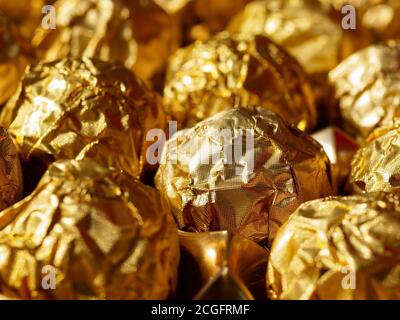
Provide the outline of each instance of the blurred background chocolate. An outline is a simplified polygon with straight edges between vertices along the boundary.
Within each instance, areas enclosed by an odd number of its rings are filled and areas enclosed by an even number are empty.
[[[266,247],[270,245],[278,228],[299,205],[303,202],[333,194],[330,163],[321,145],[309,136],[294,127],[289,126],[276,114],[262,107],[249,107],[232,109],[221,112],[189,129],[178,131],[166,144],[159,169],[156,176],[156,187],[169,199],[176,222],[181,230],[198,232],[227,230],[234,234],[237,233]]]
[[[265,275],[269,251],[253,242],[239,235],[232,236],[226,231],[204,232],[187,232],[179,231],[179,236],[181,248],[181,257],[178,278],[177,299],[184,299],[266,299],[265,280]]]
[[[385,124],[385,122],[391,122],[394,117],[398,116],[399,112],[400,98],[400,46],[398,41],[392,41],[376,44],[357,52],[345,60],[328,74],[335,89],[335,95],[340,107],[341,115],[343,119],[342,125],[346,131],[360,141],[364,140],[375,128]]]
[[[282,49],[267,38],[261,35],[239,34],[232,34],[224,32],[205,42],[197,42],[190,46],[179,50],[171,57],[164,92],[164,101],[167,109],[178,121],[181,127],[188,127],[225,109],[251,104],[259,105],[274,111],[284,118],[287,122],[295,124],[300,130],[310,130],[316,125],[317,117],[313,94],[305,73],[299,64]]]
[[[121,65],[83,58],[84,59],[68,59],[31,66],[27,71],[17,92],[2,111],[0,121],[8,130],[15,143],[23,161],[29,170],[34,166],[37,172],[45,170],[50,163],[55,160],[80,158],[92,158],[105,165],[121,169],[134,177],[139,177],[152,167],[146,165],[146,151],[151,142],[146,142],[146,134],[150,128],[165,128],[167,120],[159,97],[132,73]]]
[[[172,220],[167,202],[163,200],[155,189],[148,187],[124,174],[101,166],[92,160],[76,161],[56,161],[49,169],[31,195],[12,207],[0,213],[0,254],[2,258],[0,265],[0,293],[8,297],[24,299],[165,299],[175,288],[179,255],[179,248],[177,230]],[[48,291],[43,286],[43,269],[46,275],[53,274],[54,289]]]
[[[26,67],[29,63],[33,62],[34,54],[28,41],[27,41],[21,36],[17,27],[11,20],[0,11],[0,107],[6,102],[11,95],[13,95],[17,88]]]
[[[77,58],[90,57],[112,62],[122,62],[127,68],[132,70],[149,83],[154,81],[156,86],[160,84],[169,55],[180,46],[180,31],[178,22],[169,15],[152,0],[141,1],[119,0],[58,0],[54,5],[56,9],[57,25],[55,29],[38,28],[32,41],[41,58],[46,61],[51,61],[69,56]]]
[[[305,203],[292,215],[284,226],[279,230],[271,250],[268,267],[267,284],[269,296],[274,299],[307,299],[318,300],[341,299],[349,300],[370,299],[400,299],[400,283],[398,275],[400,264],[400,199],[396,195],[381,193],[362,196],[336,197],[316,200]]]

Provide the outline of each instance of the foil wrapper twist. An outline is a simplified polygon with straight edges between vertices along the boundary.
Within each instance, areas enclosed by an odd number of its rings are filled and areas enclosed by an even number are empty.
[[[79,59],[68,58],[58,61],[31,66],[27,71],[17,92],[1,112],[0,121],[8,130],[15,142],[22,159],[26,162],[42,162],[45,167],[54,160],[92,158],[105,165],[121,169],[134,177],[140,176],[146,167],[146,151],[151,142],[146,142],[146,132],[152,128],[165,128],[167,121],[160,98],[129,70],[118,64],[112,64],[87,58]]]
[[[296,60],[267,38],[261,35],[239,34],[232,34],[224,32],[205,42],[197,42],[174,53],[169,64],[164,92],[164,100],[166,108],[179,122],[182,127],[192,126],[196,123],[225,109],[250,104],[259,105],[274,111],[302,130],[311,130],[316,123],[317,118],[313,94],[305,73]]]
[[[179,24],[153,1],[107,0],[59,0],[54,5],[56,9],[57,25],[55,29],[45,29],[39,26],[36,31],[32,42],[38,52],[41,59],[49,62],[70,56],[75,58],[88,57],[95,58],[110,62],[122,62],[128,68],[136,72],[139,76],[148,81],[163,73],[170,54],[179,47],[180,37]]]
[[[269,296],[274,299],[344,299],[348,300],[369,299],[400,299],[400,283],[399,278],[400,258],[400,200],[397,195],[386,193],[372,193],[364,196],[335,197],[311,201],[304,204],[291,216],[284,226],[279,230],[271,250],[268,266],[267,279],[267,284]]]
[[[146,186],[121,172],[108,169],[91,160],[67,160],[53,163],[32,194],[12,207],[0,212],[0,293],[8,298],[27,299],[165,299],[175,287],[179,255],[179,248],[177,230],[172,220],[168,204],[155,189]]]
[[[156,186],[170,201],[175,219],[180,229],[197,232],[227,230],[234,234],[239,234],[265,246],[270,244],[277,230],[301,202],[333,194],[329,161],[322,147],[313,138],[293,127],[289,126],[276,114],[262,107],[242,107],[221,112],[189,129],[179,131],[167,142],[163,152],[160,166],[156,176]]]
[[[400,101],[400,74],[399,70],[400,66],[400,41],[389,40],[388,42],[376,44],[357,52],[345,60],[333,70],[329,74],[330,80],[335,90],[335,96],[339,103],[344,129],[360,141],[364,140],[375,128],[392,122],[394,117],[398,117],[400,113],[399,109]]]

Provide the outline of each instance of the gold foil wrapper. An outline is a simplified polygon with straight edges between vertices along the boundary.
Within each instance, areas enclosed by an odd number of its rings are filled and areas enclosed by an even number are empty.
[[[71,56],[76,58],[89,57],[111,62],[122,62],[128,68],[134,71],[145,80],[149,80],[163,73],[169,56],[173,51],[179,47],[180,35],[178,23],[153,1],[105,0],[60,0],[55,3],[57,19],[57,25],[55,29],[48,29],[38,28],[32,41],[43,60],[50,61]]]
[[[296,125],[302,130],[310,130],[316,123],[316,112],[312,90],[300,65],[289,55],[279,47],[262,35],[238,34],[232,34],[224,32],[205,42],[197,42],[190,46],[177,51],[172,57],[169,65],[164,93],[164,99],[166,107],[182,126],[190,126],[206,118],[226,109],[249,104],[259,105],[274,111],[280,115],[287,121]]]
[[[167,202],[161,198],[156,190],[146,186],[119,171],[110,170],[91,160],[76,161],[70,160],[53,163],[32,194],[12,207],[0,213],[0,293],[8,297],[26,299],[165,299],[175,286],[179,256],[179,249],[177,231],[171,219]],[[47,270],[53,270],[54,284],[50,288],[43,286],[52,282],[47,278],[52,274]]]
[[[23,181],[20,163],[17,151],[12,140],[4,128],[0,127],[0,211],[12,205],[21,199],[23,190]]]
[[[26,162],[34,162],[38,159],[46,166],[54,160],[92,158],[105,165],[121,169],[134,177],[140,176],[146,168],[146,151],[151,142],[146,142],[146,132],[152,128],[165,128],[167,120],[161,104],[161,99],[130,71],[119,65],[84,58],[80,59],[69,59],[36,65],[28,69],[17,92],[2,111],[0,121],[8,130],[15,142],[22,159]]]
[[[175,219],[181,230],[198,232],[227,230],[234,234],[239,234],[264,246],[269,246],[277,230],[293,211],[303,202],[333,194],[332,190],[329,161],[322,147],[311,137],[295,128],[287,126],[279,116],[264,108],[249,107],[232,109],[221,112],[189,129],[178,131],[167,143],[163,152],[160,166],[156,176],[156,186],[170,201]]]
[[[340,106],[341,113],[343,120],[343,125],[347,132],[356,137],[360,142],[364,139],[377,127],[392,121],[394,116],[398,116],[399,112],[400,90],[400,74],[399,70],[400,52],[400,44],[396,41],[390,41],[374,45],[359,51],[345,60],[333,70],[329,74],[330,80],[335,89],[335,95]]]
[[[27,43],[20,35],[16,25],[15,25],[4,15],[0,11],[0,106],[2,106],[15,91],[27,65],[33,60],[33,54],[28,42]]]
[[[240,32],[258,34],[264,34],[283,47],[297,59],[306,71],[310,74],[314,74],[327,73],[337,65],[340,61],[342,38],[342,30],[340,24],[335,23],[321,8],[315,0],[312,6],[310,1],[286,0],[263,0],[259,1],[250,2],[242,12],[232,19],[228,29],[232,32]]]
[[[351,163],[351,173],[348,181],[351,192],[361,194],[366,192],[383,191],[387,192],[400,193],[400,129],[398,127],[391,130],[387,128],[381,128],[373,133],[362,147],[358,150]]]
[[[316,200],[305,203],[292,215],[284,226],[279,230],[271,250],[268,266],[267,283],[269,296],[274,299],[344,299],[348,300],[381,299],[400,299],[400,281],[398,276],[400,263],[400,199],[396,195],[382,193],[362,196],[336,197]]]
[[[181,260],[179,270],[179,280],[177,292],[178,299],[255,299],[265,299],[265,273],[269,251],[263,248],[252,241],[242,237],[240,235],[230,236],[227,231],[205,232],[196,233],[179,231],[179,236],[181,247]]]

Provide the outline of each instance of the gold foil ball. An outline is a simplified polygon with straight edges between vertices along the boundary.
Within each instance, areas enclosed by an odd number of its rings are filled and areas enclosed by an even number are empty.
[[[179,256],[179,248],[177,231],[171,219],[168,205],[159,195],[155,189],[146,186],[119,171],[110,170],[90,160],[80,161],[57,161],[49,169],[34,192],[16,205],[0,213],[0,294],[13,298],[28,299],[165,299],[175,286]]]
[[[32,41],[40,54],[41,58],[46,61],[51,61],[69,56],[77,58],[84,57],[92,57],[111,62],[122,62],[128,68],[134,71],[145,80],[149,80],[162,74],[170,54],[179,47],[180,36],[178,23],[153,1],[105,0],[59,0],[54,5],[56,9],[57,24],[55,29],[38,28]]]
[[[242,12],[232,19],[228,29],[232,32],[238,32],[258,34],[264,34],[271,39],[283,47],[296,58],[307,72],[311,74],[327,73],[337,65],[340,61],[341,50],[342,32],[341,26],[333,21],[322,9],[315,0],[311,6],[310,1],[286,0],[261,0],[250,2]]]
[[[29,44],[21,37],[17,28],[7,17],[0,12],[0,106],[2,106],[15,91],[27,65],[33,60],[33,55]]]
[[[397,41],[389,41],[387,42],[374,45],[357,52],[345,60],[333,70],[329,74],[330,80],[335,89],[335,95],[340,107],[341,115],[343,119],[343,125],[346,130],[360,141],[364,139],[377,127],[392,121],[393,117],[399,115],[400,95],[400,43]]]
[[[400,299],[400,282],[398,274],[400,263],[400,199],[396,195],[382,193],[362,196],[336,197],[316,200],[305,203],[295,212],[278,232],[270,253],[267,276],[267,285],[270,298],[277,299],[299,299],[334,300],[338,299],[355,300],[384,299]]]
[[[400,130],[398,126],[397,128],[383,130],[383,128],[373,133],[366,143],[356,153],[351,163],[351,173],[348,181],[351,193],[361,193],[379,191],[383,191],[396,193],[400,194]]]
[[[33,66],[28,69],[17,92],[2,111],[0,121],[8,130],[15,142],[22,159],[27,162],[37,159],[46,166],[54,160],[92,158],[105,165],[121,169],[134,177],[140,176],[146,168],[146,150],[150,143],[146,141],[146,133],[152,128],[165,128],[167,120],[159,97],[131,72],[122,66],[89,59],[67,59]]]
[[[167,110],[177,119],[182,127],[190,126],[225,109],[250,104],[256,104],[272,110],[302,130],[310,130],[316,124],[316,113],[313,94],[304,72],[298,63],[289,55],[279,47],[262,35],[232,34],[223,32],[206,42],[197,42],[190,46],[177,51],[172,57],[169,65],[164,93],[164,99]]]
[[[289,126],[273,112],[261,107],[242,107],[221,112],[189,129],[179,131],[167,142],[163,152],[160,166],[156,176],[156,186],[169,200],[177,224],[181,230],[198,232],[227,230],[234,234],[238,233],[264,246],[269,246],[277,230],[293,211],[303,202],[333,194],[332,190],[329,161],[322,147],[311,137],[295,128]]]

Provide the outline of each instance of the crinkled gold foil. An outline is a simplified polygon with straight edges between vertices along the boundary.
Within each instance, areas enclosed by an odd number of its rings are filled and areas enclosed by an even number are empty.
[[[150,143],[146,141],[146,132],[152,128],[165,128],[167,120],[161,104],[161,99],[130,71],[119,65],[84,58],[82,59],[69,59],[36,65],[28,69],[17,92],[2,111],[0,121],[8,130],[15,142],[23,161],[34,161],[38,159],[46,165],[55,160],[79,158],[92,158],[103,164],[121,169],[134,177],[141,175],[146,167],[146,150]]]
[[[269,251],[263,248],[252,241],[237,235],[231,237],[227,231],[205,232],[196,233],[179,231],[179,235],[181,247],[181,258],[179,270],[179,280],[177,292],[178,299],[190,299],[194,297],[197,299],[233,299],[237,298],[248,299],[265,299],[265,273]]]
[[[164,91],[164,100],[167,108],[179,122],[183,126],[190,126],[225,109],[250,104],[256,104],[275,111],[289,122],[296,124],[301,130],[309,130],[316,124],[316,113],[313,94],[304,72],[298,63],[283,50],[265,37],[260,35],[240,34],[232,34],[223,32],[206,42],[197,42],[190,46],[179,50],[172,56],[168,70],[166,83]]]
[[[390,121],[392,121],[393,117],[399,115],[400,95],[400,74],[399,70],[400,52],[400,43],[396,41],[390,41],[374,45],[359,51],[345,60],[333,70],[329,74],[330,80],[336,91],[335,95],[339,102],[344,128],[351,134],[361,140],[365,138],[371,133],[373,129]]]
[[[0,106],[2,106],[15,91],[27,65],[33,60],[33,54],[29,44],[23,39],[21,37],[16,26],[4,15],[0,11]]]
[[[91,160],[76,161],[68,160],[54,163],[44,176],[35,191],[28,197],[0,214],[0,292],[7,297],[29,299],[165,299],[175,286],[179,256],[179,249],[177,231],[171,219],[167,202],[161,198],[156,190],[146,186],[119,171],[110,170]],[[53,270],[54,286],[49,288],[42,284],[51,284],[49,278],[49,270]]]
[[[342,31],[340,25],[331,20],[327,14],[319,7],[317,1],[312,5],[305,1],[279,0],[263,0],[259,1],[250,2],[243,11],[232,20],[228,29],[232,32],[241,32],[259,34],[264,34],[274,41],[282,46],[297,59],[306,71],[310,74],[327,73],[332,69],[340,62]]]
[[[123,62],[127,68],[134,70],[142,79],[149,80],[163,72],[169,56],[173,51],[179,47],[180,36],[178,23],[162,9],[152,1],[108,0],[60,0],[55,3],[57,19],[57,25],[55,29],[45,29],[39,27],[32,42],[39,52],[42,59],[46,61],[51,61],[69,56],[78,58],[85,57],[92,57],[111,62]]]
[[[12,140],[4,128],[0,127],[0,211],[12,205],[22,198],[23,181],[20,163],[17,151]]]
[[[235,234],[239,234],[265,246],[269,245],[279,227],[302,202],[332,194],[332,190],[329,161],[322,147],[311,137],[293,127],[288,127],[278,115],[262,107],[251,107],[231,109],[221,112],[189,129],[178,131],[166,144],[156,178],[156,186],[170,201],[175,218],[180,229],[188,231],[210,231],[227,230]]]
[[[383,191],[396,193],[400,193],[400,130],[398,127],[391,130],[378,130],[381,132],[375,132],[362,147],[358,150],[351,163],[351,173],[348,181],[351,192],[356,193],[361,193],[379,191]]]
[[[279,230],[271,250],[268,266],[267,283],[269,296],[274,299],[388,299],[400,299],[400,281],[398,276],[400,264],[400,200],[397,195],[381,193],[362,196],[336,197],[316,200],[305,203],[292,215],[283,227]]]

